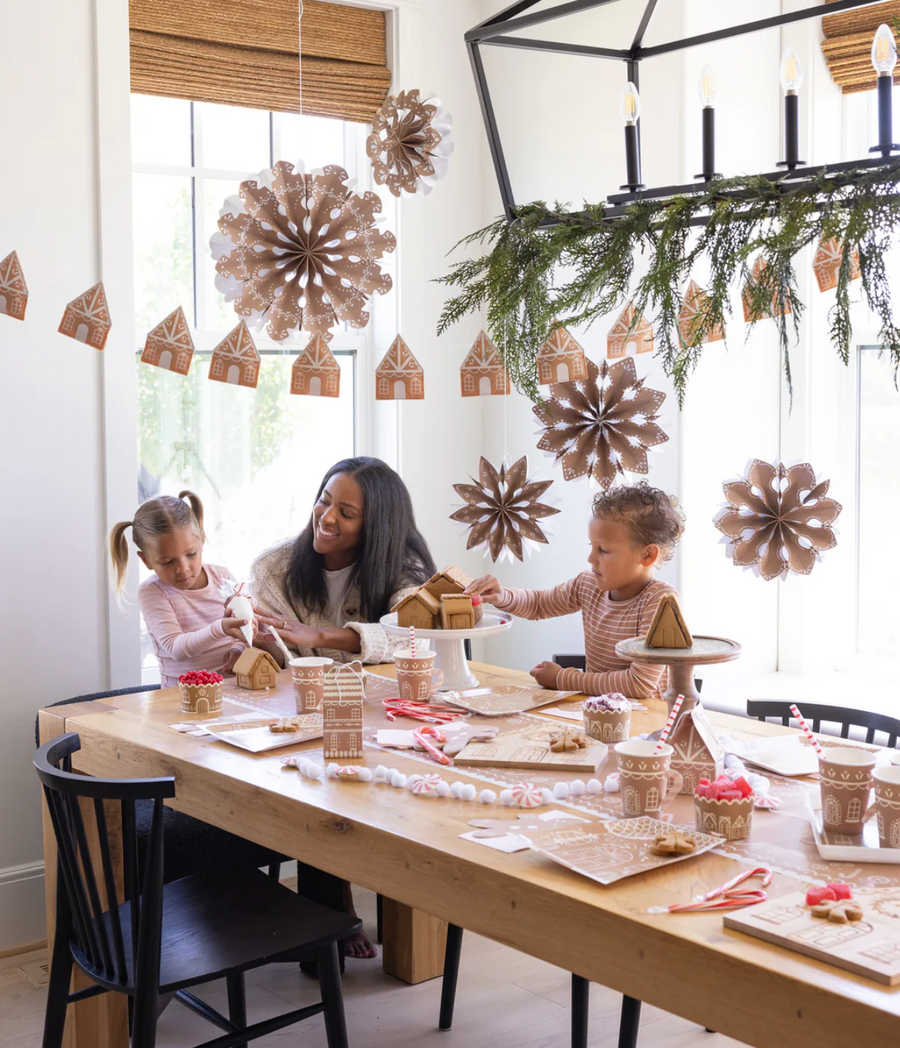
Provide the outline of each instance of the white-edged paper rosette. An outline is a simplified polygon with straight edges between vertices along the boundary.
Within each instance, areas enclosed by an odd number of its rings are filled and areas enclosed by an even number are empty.
[[[367,139],[367,152],[372,164],[376,185],[385,185],[393,195],[398,197],[404,192],[412,195],[419,191],[427,195],[446,173],[454,146],[452,139],[452,118],[444,109],[439,99],[427,93],[423,96],[417,88],[387,98],[372,120],[372,132]]]

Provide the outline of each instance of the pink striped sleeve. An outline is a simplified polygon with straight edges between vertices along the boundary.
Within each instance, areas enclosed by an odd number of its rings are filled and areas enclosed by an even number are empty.
[[[218,619],[196,630],[185,632],[179,623],[172,607],[164,592],[156,585],[140,587],[138,601],[148,629],[161,651],[179,661],[198,657],[204,653],[211,645],[227,636],[222,626],[222,620]]]
[[[574,579],[548,590],[504,589],[493,603],[498,608],[525,619],[536,620],[566,615],[580,611],[582,606],[577,590],[580,575]]]
[[[557,689],[577,691],[587,695],[598,695],[618,692],[630,698],[657,698],[667,670],[664,666],[655,666],[644,663],[633,663],[628,669],[599,672],[586,672],[571,668],[562,669],[557,678]]]

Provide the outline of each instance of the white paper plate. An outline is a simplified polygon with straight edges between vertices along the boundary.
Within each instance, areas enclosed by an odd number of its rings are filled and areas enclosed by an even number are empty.
[[[323,735],[322,715],[317,713],[298,715],[301,726],[299,731],[291,733],[272,733],[268,728],[282,718],[276,717],[260,718],[256,720],[224,720],[207,723],[202,726],[214,738],[256,754],[319,738]]]
[[[815,843],[821,857],[828,860],[868,863],[891,864],[900,864],[900,849],[880,848],[876,821],[874,817],[864,824],[863,832],[859,835],[845,835],[823,830],[821,808],[814,806],[811,797],[808,801],[808,813]]]

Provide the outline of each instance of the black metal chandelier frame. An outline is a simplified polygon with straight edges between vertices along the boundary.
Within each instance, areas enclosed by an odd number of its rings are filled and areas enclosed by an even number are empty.
[[[652,46],[644,47],[643,41],[660,0],[647,0],[630,49],[620,49],[507,35],[550,21],[616,3],[623,0],[572,0],[538,12],[530,11],[540,0],[518,0],[468,31],[465,36],[492,160],[500,191],[505,216],[509,222],[516,218],[516,205],[481,53],[482,46],[495,46],[624,62],[627,80],[639,88],[641,61],[702,45],[821,16],[826,12],[820,4],[798,10]],[[638,200],[662,200],[678,195],[709,192],[709,181],[701,181],[683,185],[674,185],[607,195],[605,218],[612,220],[624,214],[630,204]],[[883,155],[851,162],[775,171],[762,176],[772,181],[789,181],[793,187],[810,182],[811,172],[840,178],[841,173],[882,166],[889,158]],[[827,7],[828,14],[875,5],[882,0],[833,0]],[[555,224],[556,220],[548,217],[543,224]],[[740,190],[730,195],[741,197]],[[706,221],[700,216],[695,223]]]

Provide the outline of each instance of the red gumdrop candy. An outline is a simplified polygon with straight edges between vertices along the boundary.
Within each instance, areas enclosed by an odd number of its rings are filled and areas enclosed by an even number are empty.
[[[851,899],[852,897],[852,891],[851,887],[848,883],[840,882],[828,883],[827,888],[834,892],[835,895],[838,900]]]
[[[733,786],[739,789],[743,797],[747,797],[753,795],[753,789],[742,775],[733,781]]]
[[[706,778],[701,778],[698,782],[698,786],[709,786],[711,781]]]
[[[806,904],[812,906],[818,905],[822,902],[828,900],[837,901],[837,896],[831,885],[822,887],[818,886],[809,888],[806,895]]]
[[[719,799],[727,801],[743,799],[741,791],[732,789],[733,790],[726,790],[721,793]]]

